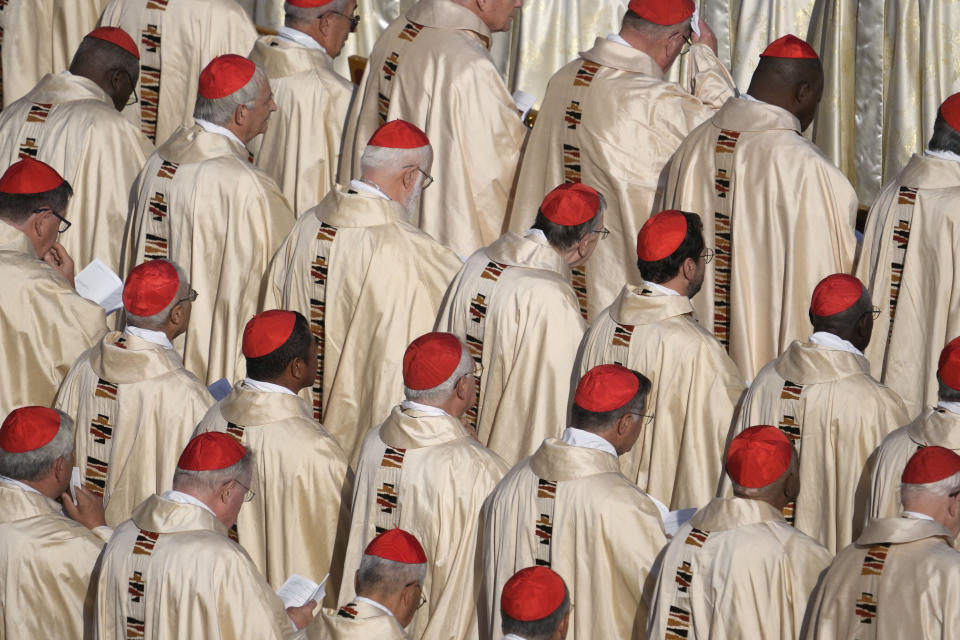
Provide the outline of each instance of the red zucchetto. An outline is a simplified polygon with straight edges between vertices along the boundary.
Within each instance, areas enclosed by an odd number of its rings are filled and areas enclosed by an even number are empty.
[[[811,301],[810,311],[814,316],[823,317],[834,315],[849,309],[858,302],[862,295],[864,288],[860,280],[853,276],[846,274],[833,274],[820,281],[814,290]]]
[[[246,449],[234,436],[221,432],[210,431],[199,435],[190,440],[181,455],[177,464],[178,468],[190,471],[210,471],[224,469],[233,465],[240,461],[246,453]]]
[[[296,321],[296,315],[293,311],[275,310],[269,310],[255,315],[246,325],[243,333],[242,344],[242,353],[247,358],[258,358],[271,353],[284,344],[291,337]]]
[[[646,21],[663,26],[668,26],[680,23],[691,18],[697,6],[693,0],[630,0],[627,9]]]
[[[501,608],[504,614],[517,621],[531,622],[544,619],[554,613],[562,603],[565,595],[565,586],[560,576],[552,570],[544,566],[535,566],[519,570],[504,585],[501,596]]]
[[[202,70],[199,79],[198,94],[205,99],[219,99],[232,94],[245,86],[252,79],[257,66],[247,58],[234,54],[226,54],[215,58]]]
[[[425,390],[437,387],[452,376],[460,362],[462,355],[462,345],[458,338],[452,334],[443,332],[432,332],[419,337],[409,345],[403,356],[403,380],[406,387],[413,390]]]
[[[960,336],[950,341],[942,350],[938,362],[937,373],[941,381],[947,386],[955,390],[960,391]]]
[[[169,261],[158,259],[140,264],[132,270],[124,285],[122,296],[124,308],[127,312],[140,317],[147,317],[157,314],[167,307],[174,299],[180,285],[179,277],[175,268]]]
[[[50,442],[58,433],[60,426],[60,416],[58,412],[50,408],[38,406],[27,406],[13,410],[6,418],[0,427],[0,448],[9,453],[23,453],[33,451],[42,447]]]
[[[578,183],[565,183],[553,189],[544,199],[540,207],[540,212],[550,221],[563,226],[575,226],[586,222],[594,217],[600,209],[600,198],[598,192],[591,187]]]
[[[63,184],[64,180],[58,172],[45,163],[26,157],[11,165],[0,178],[0,193],[20,195],[29,195],[43,193],[53,190]]]
[[[378,535],[370,542],[364,551],[364,555],[370,555],[405,564],[422,564],[428,561],[420,542],[411,534],[399,528],[394,528]]]
[[[901,477],[901,482],[907,484],[928,484],[943,480],[960,472],[960,456],[952,450],[937,446],[926,446],[918,449],[907,462]]]
[[[139,60],[140,58],[140,53],[133,39],[124,30],[117,27],[100,27],[88,33],[85,37],[97,39],[105,41],[120,47],[132,55]]]
[[[368,142],[368,146],[396,149],[415,149],[430,145],[430,141],[422,130],[407,121],[397,119],[387,123],[377,129]]]
[[[679,247],[687,235],[687,221],[683,213],[677,210],[667,210],[656,214],[645,222],[638,234],[637,241],[637,257],[644,262],[655,262],[671,256]]]
[[[615,410],[624,406],[635,397],[639,389],[639,380],[632,371],[620,365],[614,364],[602,364],[591,369],[579,380],[574,399],[575,404],[583,409],[596,413],[601,413]]]
[[[772,42],[760,55],[760,57],[766,57],[796,59],[818,59],[818,55],[811,45],[805,41],[791,34],[788,34]]]
[[[939,110],[946,123],[955,131],[960,132],[960,93],[955,93],[947,98],[941,105]]]
[[[726,462],[726,471],[734,483],[746,488],[759,488],[769,485],[781,477],[788,468],[795,450],[789,439],[780,429],[765,425],[750,427],[739,434],[731,441]]]

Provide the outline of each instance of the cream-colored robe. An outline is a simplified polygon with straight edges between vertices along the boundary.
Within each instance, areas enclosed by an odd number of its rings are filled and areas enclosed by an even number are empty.
[[[511,198],[515,173],[526,130],[519,113],[488,53],[491,32],[475,14],[449,0],[422,0],[388,27],[372,50],[361,87],[352,105],[345,130],[339,175],[341,185],[360,175],[360,159],[367,142],[379,126],[395,119],[404,119],[420,127],[431,140],[434,156],[431,173],[438,184],[422,193],[421,209],[414,223],[463,257],[493,242],[500,235]]]
[[[881,313],[874,324],[873,339],[866,352],[872,366],[872,374],[902,396],[912,416],[919,414],[923,407],[937,400],[936,368],[942,347],[960,333],[960,292],[952,285],[960,274],[958,263],[960,242],[960,211],[954,208],[960,200],[960,162],[925,156],[914,156],[897,177],[883,188],[869,214],[856,274],[868,288]]]
[[[124,109],[123,114],[132,122],[155,144],[162,144],[181,126],[190,127],[193,123],[193,114],[200,72],[215,57],[226,54],[248,55],[258,36],[251,20],[235,0],[110,0],[100,17],[100,26],[119,26],[134,38],[140,51],[140,74],[136,89],[139,102]]]
[[[60,241],[75,262],[78,272],[96,256],[112,269],[118,268],[129,199],[130,188],[153,147],[136,128],[118,113],[108,95],[94,81],[82,76],[59,74],[46,76],[24,98],[6,107],[0,115],[0,165],[5,167],[26,156],[45,162],[58,171],[72,186],[74,193],[68,204],[66,216],[73,226],[60,237]]]
[[[410,636],[401,628],[395,617],[365,602],[350,602],[337,609],[325,609],[318,613],[311,624],[306,629],[306,637],[310,640],[410,640]]]
[[[129,334],[110,332],[96,345],[84,353],[73,365],[62,383],[54,406],[71,416],[77,425],[75,456],[86,488],[103,498],[107,523],[113,527],[129,518],[134,508],[151,495],[171,489],[177,462],[195,427],[215,400],[195,376],[186,370],[176,352]]]
[[[353,503],[353,519],[344,570],[344,579],[338,602],[350,603],[355,594],[352,577],[358,569],[364,548],[381,531],[399,527],[415,535],[427,555],[427,574],[422,588],[428,603],[419,609],[408,631],[415,640],[478,640],[475,605],[481,577],[475,566],[478,519],[483,501],[508,469],[502,459],[472,438],[457,418],[446,416],[430,416],[420,412],[396,407],[381,426],[370,431],[365,438],[358,466]]]
[[[690,131],[713,114],[736,90],[729,75],[706,44],[694,46],[691,51],[693,72],[688,89],[666,79],[657,63],[646,53],[600,37],[591,48],[554,74],[521,161],[516,197],[510,219],[510,229],[521,233],[532,225],[544,196],[563,182],[581,182],[598,190],[608,202],[603,224],[612,232],[608,239],[598,244],[586,268],[587,308],[592,320],[617,297],[621,283],[641,284],[637,270],[636,239],[638,231],[651,212],[660,173],[674,151]]]
[[[98,527],[92,531],[63,515],[59,504],[43,495],[26,491],[18,486],[0,481],[0,611],[0,637],[13,639],[44,638],[70,640],[79,640],[83,637],[85,608],[88,612],[92,601],[87,599],[91,573],[103,546],[111,532],[107,527]]]
[[[0,377],[0,415],[6,416],[13,409],[28,405],[52,406],[60,383],[75,360],[107,331],[103,309],[78,295],[63,276],[48,264],[38,259],[27,236],[18,231],[12,242],[0,242],[0,351],[3,355],[3,373]],[[0,228],[9,226],[0,220]]]
[[[960,554],[951,547],[952,534],[938,522],[919,519],[887,518],[872,522],[856,542],[841,551],[834,560],[819,584],[811,603],[802,637],[806,640],[828,640],[854,638],[885,640],[912,638],[937,638],[948,640],[960,637]]]
[[[148,640],[181,640],[187,638],[202,638],[207,640],[282,639],[294,636],[294,627],[280,599],[272,590],[242,547],[228,538],[226,529],[212,514],[198,506],[176,503],[154,494],[136,508],[131,519],[118,526],[103,552],[96,585],[95,636],[98,640],[114,640],[118,638],[144,638]]]
[[[262,66],[268,75],[278,109],[271,116],[267,132],[262,136],[255,163],[276,180],[295,213],[299,215],[319,203],[335,184],[343,129],[353,92],[353,83],[333,71],[333,60],[325,51],[309,49],[289,40],[276,36],[263,36],[254,47],[250,59]]]
[[[799,456],[800,491],[795,504],[784,508],[788,521],[835,553],[856,538],[861,529],[859,520],[855,522],[855,496],[859,477],[868,457],[887,434],[909,420],[909,415],[897,394],[873,379],[869,373],[869,362],[862,356],[809,343],[794,342],[781,357],[764,367],[747,392],[731,437],[754,425],[776,425],[792,440]],[[720,491],[730,492],[730,478],[723,476]]]
[[[658,560],[654,570],[657,579],[647,631],[647,638],[681,637],[689,640],[735,638],[758,640],[793,640],[798,637],[809,597],[816,586],[819,573],[829,565],[832,555],[819,543],[788,525],[779,511],[765,502],[733,497],[714,499],[676,532]]]
[[[773,105],[731,98],[713,118],[694,130],[669,161],[663,198],[658,197],[655,211],[674,208],[699,213],[704,220],[705,245],[715,249],[717,258],[707,266],[703,287],[693,304],[698,318],[726,347],[746,379],[752,379],[760,368],[809,331],[808,309],[811,292],[821,279],[836,272],[851,272],[856,246],[854,229],[858,198],[847,180],[812,143],[799,135],[799,121],[792,113]]]
[[[192,319],[187,331],[174,342],[187,368],[208,385],[222,377],[231,382],[243,377],[245,366],[240,348],[244,325],[257,310],[262,294],[261,282],[273,255],[296,220],[274,180],[250,163],[247,150],[222,134],[208,133],[196,125],[181,129],[151,155],[134,184],[124,246],[122,276],[146,260],[160,258],[174,261],[185,270],[199,296],[192,304]]]
[[[318,376],[313,389],[301,392],[303,397],[312,402],[314,416],[338,441],[351,460],[355,462],[365,433],[380,423],[403,395],[402,358],[409,343],[432,328],[444,291],[461,264],[455,254],[407,222],[402,205],[373,195],[354,193],[337,186],[317,207],[302,215],[272,261],[266,282],[268,290],[265,308],[294,309],[310,319],[312,331],[318,340]]]
[[[273,589],[278,589],[294,572],[318,582],[331,572],[326,587],[333,607],[341,577],[341,566],[349,525],[353,475],[344,452],[330,434],[313,419],[309,404],[299,397],[282,393],[257,391],[239,382],[231,393],[210,410],[197,427],[195,435],[209,431],[228,432],[254,452],[256,472],[251,487],[256,496],[240,512],[237,522],[237,537]]]
[[[465,341],[474,358],[483,368],[477,383],[477,402],[466,415],[471,425],[475,426],[479,440],[512,464],[533,453],[546,437],[560,436],[565,426],[570,379],[579,343],[586,328],[570,280],[570,270],[565,260],[544,238],[532,235],[523,237],[509,231],[494,243],[471,256],[450,285],[437,319],[436,330],[452,332]]]
[[[482,638],[501,637],[500,597],[504,583],[518,570],[543,563],[564,577],[575,605],[570,615],[568,640],[643,638],[653,581],[648,574],[666,539],[658,509],[648,497],[620,473],[617,458],[604,451],[569,445],[551,437],[530,457],[522,461],[507,474],[482,507],[480,540],[483,582],[478,610]]]
[[[106,0],[5,0],[0,7],[0,99],[3,109],[30,91],[45,74],[59,72],[68,68],[76,50],[85,35],[94,28]]]
[[[691,300],[685,296],[663,295],[645,288],[626,285],[610,307],[604,310],[586,333],[580,346],[573,377],[577,380],[596,365],[617,363],[644,374],[653,382],[644,413],[654,416],[652,424],[646,424],[636,445],[620,457],[620,468],[625,476],[673,510],[703,506],[714,496],[723,470],[724,443],[745,385],[736,366],[713,336],[694,320]]]

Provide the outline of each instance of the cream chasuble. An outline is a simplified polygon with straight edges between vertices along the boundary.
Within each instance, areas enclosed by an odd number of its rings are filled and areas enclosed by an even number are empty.
[[[808,306],[814,288],[827,274],[851,272],[856,246],[854,231],[857,202],[856,195],[844,176],[807,140],[799,134],[799,122],[793,114],[777,106],[731,98],[713,118],[693,131],[669,161],[664,197],[658,197],[654,210],[678,209],[700,213],[703,218],[705,243],[716,250],[716,259],[708,265],[702,289],[694,301],[697,319],[716,335],[749,381],[764,365],[809,331]]]
[[[565,261],[542,236],[532,235],[523,237],[509,231],[493,244],[473,254],[450,285],[437,319],[436,330],[452,332],[464,340],[482,371],[477,381],[477,403],[468,410],[466,417],[477,433],[479,440],[511,464],[533,453],[545,438],[560,436],[566,424],[566,408],[577,347],[586,328],[570,283],[570,269]]]
[[[306,628],[306,637],[310,640],[411,640],[401,627],[395,617],[363,601],[348,603],[338,609],[326,609],[317,614],[312,623]]]
[[[660,174],[670,156],[692,129],[712,115],[736,91],[731,79],[707,45],[696,45],[691,52],[693,70],[689,90],[665,79],[661,68],[645,52],[599,37],[593,47],[562,68],[553,77],[523,156],[509,228],[520,234],[532,225],[544,196],[563,182],[581,182],[598,190],[607,200],[604,222],[612,237],[598,244],[587,266],[574,269],[574,282],[584,272],[588,315],[592,320],[617,297],[621,283],[641,284],[636,267],[636,238],[641,225],[650,216]]]
[[[151,495],[171,489],[177,462],[194,429],[214,401],[209,392],[193,374],[184,369],[180,357],[173,351],[126,333],[111,332],[78,359],[63,381],[54,406],[71,416],[77,425],[75,457],[86,488],[104,499],[107,524],[115,526],[129,518],[134,508]]]
[[[103,546],[111,532],[104,526],[92,531],[63,515],[59,504],[41,494],[30,492],[10,483],[0,481],[0,614],[0,637],[10,639],[38,639],[79,640],[83,637],[85,608],[88,613],[93,601],[87,599],[91,573]]]
[[[360,175],[360,159],[367,142],[381,124],[400,118],[419,126],[431,140],[434,156],[431,172],[439,186],[423,192],[420,211],[413,223],[464,257],[499,238],[510,202],[517,163],[526,131],[515,105],[489,55],[490,32],[477,15],[449,0],[422,0],[389,26],[374,46],[359,92],[351,107],[344,136],[339,179],[341,185]]]
[[[77,273],[96,256],[112,269],[118,269],[131,185],[154,147],[115,108],[109,96],[89,78],[70,74],[46,75],[24,98],[6,107],[0,115],[0,166],[9,166],[21,157],[32,157],[53,166],[70,184],[74,192],[68,204],[66,216],[72,224],[70,232],[62,235],[60,241],[75,262]]]
[[[246,367],[240,350],[243,327],[256,311],[262,294],[261,281],[272,256],[294,224],[294,216],[273,178],[250,164],[247,150],[223,135],[207,132],[198,125],[181,129],[151,155],[134,184],[132,209],[126,225],[122,276],[147,259],[168,259],[183,267],[199,297],[192,304],[192,320],[186,333],[173,342],[184,358],[185,367],[207,384],[224,377],[231,382],[242,377]]]
[[[871,523],[855,543],[840,551],[823,577],[811,602],[803,636],[804,640],[828,640],[852,638],[876,640],[898,640],[908,638],[937,638],[948,640],[960,637],[960,554],[950,546],[952,534],[938,522],[920,519],[886,518]]]
[[[654,570],[657,580],[647,631],[647,638],[677,637],[689,640],[735,638],[758,640],[793,640],[798,637],[808,601],[821,571],[829,565],[832,555],[816,541],[788,525],[779,511],[765,502],[732,497],[714,499],[676,532],[658,560]]]
[[[746,386],[736,366],[713,336],[693,319],[690,299],[685,296],[664,295],[647,288],[636,288],[626,285],[610,308],[604,310],[586,333],[581,343],[573,377],[577,380],[596,365],[616,363],[642,373],[653,382],[644,413],[655,416],[652,423],[644,425],[640,438],[631,451],[620,456],[620,470],[629,479],[673,510],[703,506],[714,496],[723,470],[724,447],[737,404]]]
[[[897,177],[882,190],[870,212],[856,274],[868,288],[881,313],[874,325],[873,339],[865,352],[872,365],[872,374],[902,396],[912,416],[919,414],[924,406],[937,401],[936,369],[942,347],[960,333],[960,292],[953,286],[960,273],[957,256],[960,245],[960,223],[960,162],[923,155],[914,156]]]
[[[643,639],[653,582],[648,574],[666,539],[658,509],[648,497],[620,473],[617,458],[605,451],[575,446],[550,437],[531,456],[515,466],[497,486],[482,510],[480,539],[483,582],[478,610],[482,638],[500,637],[500,595],[504,584],[519,569],[535,565],[547,565],[564,578],[576,605],[570,614],[568,640],[613,639]]]
[[[731,438],[752,425],[777,425],[794,444],[799,457],[800,491],[796,501],[783,510],[787,521],[817,540],[833,553],[850,543],[861,531],[860,523],[855,521],[855,496],[860,475],[868,457],[887,434],[910,419],[901,400],[895,393],[872,378],[867,360],[858,354],[795,341],[781,357],[764,367],[748,390]],[[723,475],[721,494],[729,495],[731,490],[729,478]]]
[[[250,488],[256,496],[241,510],[236,524],[239,541],[272,587],[277,590],[294,572],[319,582],[330,572],[326,587],[333,607],[341,578],[341,563],[349,527],[353,475],[344,452],[330,434],[313,419],[309,404],[297,396],[276,392],[257,391],[240,382],[230,394],[211,409],[199,424],[195,434],[211,431],[221,431],[232,435],[255,453],[256,472]]]
[[[431,330],[445,289],[461,264],[455,254],[407,222],[402,205],[373,195],[346,191],[337,186],[317,207],[302,215],[272,261],[267,279],[267,300],[264,307],[296,310],[311,320],[311,328],[318,341],[318,375],[313,389],[300,392],[312,402],[313,416],[337,439],[351,461],[356,461],[365,432],[382,422],[403,395],[402,359],[409,342]]]
[[[354,577],[366,545],[380,532],[398,527],[413,534],[424,548],[428,561],[423,593],[428,601],[417,613],[409,629],[410,636],[417,640],[478,640],[475,603],[481,578],[475,564],[478,519],[483,501],[508,469],[503,460],[474,440],[456,417],[432,416],[413,410],[395,407],[385,422],[366,435],[358,464],[353,503],[353,518],[343,576]],[[351,603],[355,593],[351,578],[344,581],[338,602]]]
[[[0,242],[0,351],[3,355],[3,374],[0,378],[0,414],[6,416],[13,409],[29,405],[52,406],[60,383],[70,367],[83,352],[97,342],[107,330],[103,309],[78,295],[63,276],[52,267],[36,257],[33,246],[27,236],[18,231],[12,242]],[[0,228],[8,226],[0,220]]]
[[[354,86],[333,70],[333,61],[324,50],[310,49],[279,36],[266,36],[257,41],[249,58],[263,67],[268,76],[278,110],[271,115],[268,130],[262,137],[255,163],[275,179],[297,216],[318,204],[335,185],[342,133]]]
[[[141,56],[137,92],[139,102],[124,109],[123,115],[140,128],[144,135],[157,145],[163,144],[180,126],[190,127],[193,123],[193,114],[200,72],[215,57],[230,53],[247,56],[257,39],[256,28],[236,0],[110,0],[100,18],[100,26],[116,26],[125,30],[138,44]]]
[[[95,636],[98,640],[114,640],[118,638],[143,638],[147,640],[181,640],[187,638],[214,640],[252,639],[277,640],[294,637],[294,627],[280,599],[272,590],[242,547],[228,538],[226,528],[208,511],[198,506],[178,503],[154,494],[137,508],[130,519],[118,527],[103,552],[96,589]]]
[[[28,93],[45,74],[59,72],[68,68],[76,50],[85,35],[95,28],[99,14],[108,0],[6,0],[0,4],[0,104],[4,108]]]

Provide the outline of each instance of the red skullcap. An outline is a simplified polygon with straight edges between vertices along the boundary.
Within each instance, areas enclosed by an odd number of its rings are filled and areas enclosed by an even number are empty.
[[[443,332],[432,332],[419,337],[409,345],[403,357],[403,380],[406,387],[413,390],[425,390],[434,388],[449,379],[459,365],[463,352],[461,343],[457,337],[452,334]]]
[[[648,219],[641,228],[637,238],[637,254],[639,259],[645,262],[653,262],[661,260],[670,256],[679,248],[687,234],[687,221],[683,213],[677,210],[667,210],[659,213]]]
[[[22,453],[36,450],[49,443],[56,435],[60,427],[60,416],[58,412],[50,408],[38,406],[28,406],[13,410],[6,418],[0,427],[0,448],[9,453]]]
[[[639,389],[639,380],[632,371],[620,365],[614,364],[603,364],[590,369],[580,380],[577,387],[574,400],[579,407],[588,411],[599,413],[616,410],[624,406],[635,397]]]
[[[960,132],[960,93],[955,93],[947,98],[940,106],[940,113],[948,125],[956,131]]]
[[[861,298],[864,288],[860,280],[853,276],[846,274],[833,274],[820,281],[814,290],[811,301],[810,311],[814,316],[823,317],[830,316],[850,309]]]
[[[926,446],[918,449],[907,462],[901,477],[902,482],[908,484],[927,484],[940,481],[960,472],[960,457],[952,450],[937,446]]]
[[[200,74],[198,92],[200,96],[206,99],[219,99],[232,94],[245,86],[252,78],[256,69],[256,65],[248,59],[235,54],[226,54],[215,58],[206,66]]]
[[[544,566],[535,566],[522,569],[516,573],[505,583],[501,596],[501,609],[506,615],[515,620],[527,622],[541,620],[553,614],[562,603],[566,592],[562,578],[552,570]]]
[[[407,121],[401,120],[395,120],[381,126],[372,136],[368,142],[368,146],[398,149],[415,149],[430,145],[430,141],[422,130]]]
[[[791,34],[788,34],[772,42],[759,57],[789,58],[792,59],[818,59],[818,55],[814,49],[805,41]]]
[[[178,468],[190,471],[210,471],[228,468],[241,460],[246,453],[246,449],[234,436],[221,432],[210,431],[199,435],[190,440],[181,455],[177,464]]]
[[[139,60],[140,58],[140,53],[133,39],[122,29],[115,27],[99,27],[88,34],[84,37],[94,38],[108,42],[120,47],[132,55]]]
[[[960,336],[950,341],[942,350],[939,359],[937,373],[941,381],[946,385],[952,389],[960,391]]]
[[[427,562],[427,558],[421,545],[413,535],[399,528],[394,528],[378,535],[371,541],[364,551],[364,555],[370,555],[396,562],[407,564],[421,564]]]
[[[758,488],[766,486],[780,478],[788,468],[795,449],[786,435],[780,429],[770,426],[762,425],[748,428],[739,434],[731,441],[726,462],[726,470],[731,479],[738,485],[748,488]]]
[[[667,26],[677,24],[691,18],[696,9],[696,3],[692,0],[630,0],[628,10],[645,20],[663,26]]]
[[[126,311],[136,316],[143,317],[151,316],[160,312],[173,301],[180,286],[179,277],[175,268],[170,262],[160,259],[146,262],[134,268],[129,275],[124,286],[122,297],[124,307]]]
[[[48,192],[62,185],[64,180],[56,170],[44,163],[33,159],[29,157],[25,157],[10,166],[0,179],[0,193],[13,194],[38,194]]]
[[[280,347],[290,338],[296,322],[296,315],[293,311],[277,310],[270,310],[255,315],[246,325],[243,333],[242,346],[242,353],[247,358],[258,358],[271,353]]]
[[[334,0],[287,0],[285,1],[295,7],[304,8],[316,8],[325,6]]]
[[[578,183],[565,183],[553,189],[544,199],[541,205],[540,210],[547,219],[556,224],[564,226],[573,226],[585,223],[596,215],[600,207],[600,198],[598,192],[591,187]]]

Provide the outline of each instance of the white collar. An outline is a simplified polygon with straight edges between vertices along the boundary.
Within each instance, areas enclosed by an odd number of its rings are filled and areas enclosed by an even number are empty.
[[[261,381],[246,377],[243,381],[244,385],[254,390],[269,393],[280,393],[297,396],[298,395],[286,387],[265,381]]]
[[[757,99],[748,93],[741,93],[738,98],[751,102],[765,104],[765,102]]]
[[[851,343],[831,333],[822,332],[815,332],[809,337],[809,342],[834,350],[845,351],[864,357],[863,352],[858,349]]]
[[[544,232],[540,229],[531,228],[527,230],[524,234],[523,238],[538,238],[549,244],[549,242]]]
[[[937,402],[937,407],[942,408],[952,413],[960,415],[960,402],[949,402],[941,400]]]
[[[213,510],[207,505],[195,497],[191,495],[175,490],[169,490],[161,495],[162,498],[179,504],[191,505],[203,508],[212,515],[216,516]]]
[[[519,636],[511,633],[504,636],[503,640],[527,640]]]
[[[956,162],[960,162],[960,155],[949,151],[926,149],[922,155]]]
[[[401,409],[408,409],[417,411],[432,416],[451,416],[443,410],[437,407],[420,403],[410,400],[405,399],[400,403]]]
[[[613,445],[605,439],[589,431],[568,427],[564,432],[562,436],[562,441],[570,445],[584,448],[595,449],[607,452],[617,458],[619,457]]]
[[[246,150],[246,146],[233,132],[226,128],[202,119],[194,118],[196,124],[198,125],[206,131],[210,133],[222,135],[235,142]]]
[[[309,49],[321,50],[327,53],[326,49],[322,45],[309,35],[303,32],[286,26],[282,26],[277,31],[277,36],[293,42]]]
[[[612,33],[607,36],[606,39],[612,42],[628,47],[633,48],[630,44],[617,33]]]
[[[0,475],[0,482],[3,482],[11,484],[20,488],[27,492],[30,492],[42,495],[37,489],[17,480],[10,478],[6,476]]]
[[[124,330],[124,333],[137,337],[143,340],[163,347],[170,350],[174,350],[174,346],[165,333],[161,331],[156,331],[130,325],[127,325]]]
[[[356,191],[378,196],[387,200],[391,200],[383,190],[376,186],[363,182],[359,179],[352,179],[349,186]]]
[[[642,280],[644,287],[651,289],[664,295],[676,296],[680,296],[680,293],[670,288],[657,283],[649,282],[651,281]]]
[[[927,514],[911,511],[903,511],[900,516],[911,519],[923,520],[934,521],[935,519]]]
[[[392,617],[395,617],[392,611],[386,607],[382,604],[374,600],[367,598],[363,596],[357,596],[354,598],[354,602],[357,603],[363,602],[383,611]]]

